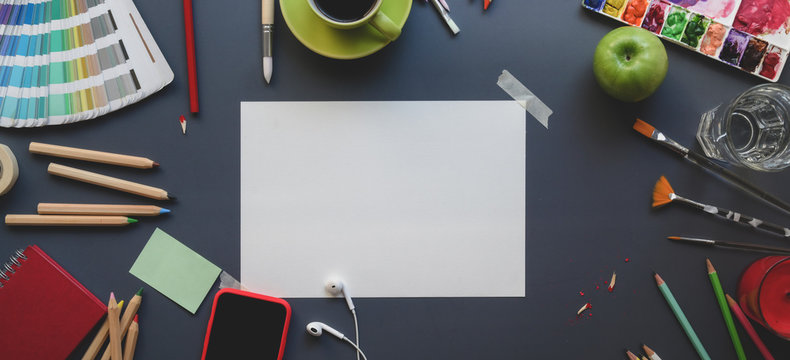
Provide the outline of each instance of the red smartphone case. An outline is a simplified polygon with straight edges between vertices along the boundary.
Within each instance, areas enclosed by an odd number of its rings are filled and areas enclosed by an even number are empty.
[[[254,298],[257,299],[276,303],[281,305],[285,308],[286,312],[285,320],[277,360],[282,360],[284,352],[291,314],[291,307],[285,300],[278,298],[250,292],[231,288],[222,288],[215,296],[213,303],[211,316],[207,328],[201,360],[205,360],[209,344],[212,326],[213,325],[219,299],[222,295],[227,293]]]

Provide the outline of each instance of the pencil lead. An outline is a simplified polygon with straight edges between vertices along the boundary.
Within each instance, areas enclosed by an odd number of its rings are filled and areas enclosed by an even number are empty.
[[[160,214],[164,214],[169,213],[172,211],[170,210],[165,208],[161,208],[163,209],[160,209]]]
[[[158,167],[161,165],[157,162],[153,162],[153,167]]]
[[[137,223],[138,221],[137,219],[131,218],[127,218],[127,222],[130,223]]]
[[[706,259],[706,263],[707,269],[709,274],[712,274],[716,272],[716,271],[711,262],[707,257]]]
[[[168,200],[176,200],[177,198],[177,197],[169,193],[168,194],[167,196]]]
[[[111,303],[113,301],[115,301],[115,297],[114,292],[111,292],[110,299]]]
[[[141,296],[143,291],[143,287],[142,287],[137,291],[136,295],[138,296]]]
[[[120,300],[122,301],[118,302],[117,307],[118,305],[119,310],[123,307],[124,301],[125,300]]]
[[[135,316],[133,320],[135,323],[138,323],[138,314],[135,314]]]

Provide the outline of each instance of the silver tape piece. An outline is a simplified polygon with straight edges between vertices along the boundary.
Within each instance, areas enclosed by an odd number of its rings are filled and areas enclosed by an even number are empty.
[[[237,280],[232,276],[223,270],[220,275],[220,282],[219,287],[220,289],[227,288],[231,288],[239,290],[246,290],[246,288]]]
[[[506,70],[503,70],[497,81],[497,85],[499,86],[541,123],[544,127],[548,129],[548,120],[553,111],[510,73]]]

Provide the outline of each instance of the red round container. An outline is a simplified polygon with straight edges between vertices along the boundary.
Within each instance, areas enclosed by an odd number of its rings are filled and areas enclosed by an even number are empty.
[[[743,273],[739,281],[737,292],[737,299],[745,314],[752,319],[782,338],[790,341],[790,257],[784,256],[770,256],[758,260],[751,264]]]

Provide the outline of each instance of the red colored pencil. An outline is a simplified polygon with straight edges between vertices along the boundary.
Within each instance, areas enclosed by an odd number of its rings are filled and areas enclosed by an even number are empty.
[[[186,49],[188,72],[188,78],[190,102],[190,110],[193,114],[199,112],[196,64],[194,32],[194,27],[192,7],[192,0],[183,0],[184,14]]]

